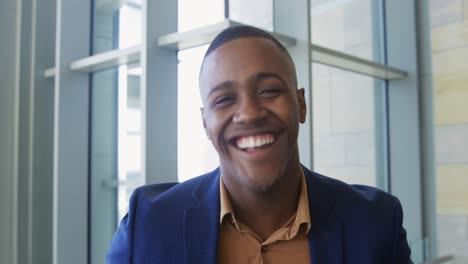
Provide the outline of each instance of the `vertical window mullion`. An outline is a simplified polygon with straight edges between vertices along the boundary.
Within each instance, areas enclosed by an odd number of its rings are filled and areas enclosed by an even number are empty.
[[[70,71],[70,63],[74,60],[89,55],[90,32],[90,1],[75,0],[71,1],[58,0],[57,4],[55,65],[56,69],[55,82],[54,115],[54,127],[53,212],[53,263],[86,263],[88,259],[87,245],[88,241],[88,154],[88,145],[89,77],[87,73]]]
[[[142,72],[141,83],[143,118],[142,126],[143,136],[142,146],[144,159],[142,169],[146,179],[146,183],[165,182],[177,181],[177,57],[177,51],[156,46],[156,40],[161,36],[177,32],[178,10],[178,1],[170,0],[156,0],[154,1],[143,1],[143,46],[141,56],[141,62]]]

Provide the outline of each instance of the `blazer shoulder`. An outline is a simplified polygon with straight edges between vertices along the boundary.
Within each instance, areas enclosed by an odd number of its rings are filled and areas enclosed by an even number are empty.
[[[357,184],[349,184],[336,179],[332,178],[313,172],[309,171],[312,180],[311,184],[316,184],[326,191],[322,191],[323,195],[328,195],[332,197],[331,199],[335,200],[335,205],[338,214],[342,217],[351,217],[363,215],[370,219],[374,218],[379,219],[388,217],[401,212],[401,206],[398,198],[386,192],[375,187]]]
[[[162,194],[178,184],[180,183],[176,182],[168,182],[166,183],[161,183],[144,185],[139,187],[135,189],[132,196],[139,199],[147,201],[151,201],[156,199],[157,198]]]
[[[216,171],[192,179],[182,183],[174,183],[152,184],[142,186],[135,189],[130,199],[128,213],[122,220],[113,238],[107,253],[107,263],[146,263],[146,257],[153,257],[157,259],[162,258],[168,248],[174,249],[180,246],[180,242],[184,239],[182,231],[186,209],[194,207],[193,193],[198,189],[204,190],[198,187],[204,182],[212,182],[216,178],[211,176],[216,175]],[[168,263],[168,261],[160,261],[163,263]]]
[[[149,204],[152,207],[161,207],[170,206],[177,203],[178,207],[182,205],[193,202],[193,194],[203,182],[213,180],[217,174],[217,168],[216,170],[180,183],[175,182],[152,184],[141,186],[134,191],[130,200],[130,206],[144,207]]]
[[[341,223],[342,229],[342,236],[348,241],[350,241],[347,254],[361,257],[368,256],[374,259],[368,263],[411,263],[410,256],[411,252],[407,243],[406,232],[403,226],[403,214],[402,207],[397,197],[387,193],[377,188],[369,186],[352,184],[348,184],[341,181],[324,176],[317,173],[308,171],[309,179],[309,188],[319,194],[315,196],[313,191],[309,198],[310,202],[328,200],[332,206],[327,207],[328,211],[327,217],[332,217],[337,219]],[[369,248],[373,250],[369,256]],[[331,218],[325,218],[327,223]],[[313,213],[311,210],[311,218],[313,218]],[[318,207],[323,210],[325,207]]]
[[[391,263],[403,263],[408,264],[413,262],[410,260],[411,251],[408,244],[406,231],[403,225],[403,213],[402,206],[398,198],[393,195],[374,187],[356,184],[350,185],[343,183],[336,183],[337,189],[340,194],[336,206],[343,223],[347,223],[349,237],[359,237],[361,241],[368,241],[367,245],[377,244],[380,246],[379,253],[387,259],[392,259]]]

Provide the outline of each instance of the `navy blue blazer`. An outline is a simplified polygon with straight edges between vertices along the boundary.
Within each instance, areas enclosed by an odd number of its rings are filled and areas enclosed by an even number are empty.
[[[117,264],[142,263],[196,263],[205,264],[216,263],[220,208],[219,187],[220,171],[217,169],[212,172],[177,185],[160,194],[161,190],[172,186],[156,184],[139,187],[133,194],[130,200],[129,212],[124,218],[114,236],[107,254],[107,263]],[[402,208],[397,198],[373,187],[357,185],[349,185],[337,180],[329,178],[303,168],[307,183],[311,222],[309,240],[311,261],[315,264],[335,264],[342,263],[353,264],[402,264],[411,263],[410,252],[406,238],[406,232],[402,225]]]

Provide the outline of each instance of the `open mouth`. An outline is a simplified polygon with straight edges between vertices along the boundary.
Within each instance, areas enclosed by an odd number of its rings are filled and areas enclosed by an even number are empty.
[[[233,139],[234,146],[241,150],[246,151],[261,148],[267,147],[271,145],[275,142],[276,139],[274,134],[266,133],[268,134],[262,134],[249,136],[245,136],[239,137],[234,140]]]

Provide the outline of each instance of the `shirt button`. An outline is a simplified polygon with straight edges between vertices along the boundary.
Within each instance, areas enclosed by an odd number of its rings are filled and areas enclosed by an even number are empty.
[[[268,251],[268,246],[266,245],[262,245],[261,248],[261,252],[265,253],[266,252]]]

